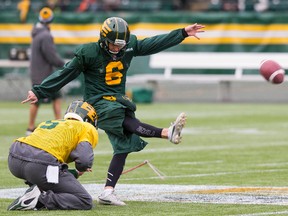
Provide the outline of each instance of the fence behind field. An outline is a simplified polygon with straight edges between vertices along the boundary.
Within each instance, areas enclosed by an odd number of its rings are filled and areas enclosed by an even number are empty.
[[[127,80],[127,90],[133,92],[133,89],[137,89],[141,88],[146,89],[153,89],[153,102],[237,102],[287,102],[288,98],[288,90],[287,81],[279,85],[271,84],[267,82],[259,75],[257,80],[234,79],[228,83],[220,79],[224,75],[199,75],[198,79],[192,80],[195,75],[175,75],[177,79],[165,79],[164,74],[152,75],[129,76]],[[10,72],[3,75],[0,80],[1,91],[0,92],[0,100],[15,100],[22,101],[26,96],[27,92],[31,87],[30,80],[27,71],[21,71],[28,66],[28,62],[6,61],[2,61],[2,65],[12,69]],[[62,90],[66,96],[70,96],[69,91],[73,90],[73,94],[80,98],[82,97],[80,93],[77,96],[77,93],[82,86],[78,79],[66,85]]]

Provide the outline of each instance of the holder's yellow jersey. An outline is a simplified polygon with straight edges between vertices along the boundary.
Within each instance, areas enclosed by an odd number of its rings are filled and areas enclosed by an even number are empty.
[[[40,123],[33,133],[27,137],[23,137],[16,139],[19,141],[43,150],[51,154],[55,157],[62,163],[68,163],[68,159],[70,154],[77,146],[81,142],[89,142],[94,149],[98,143],[98,133],[95,127],[90,124],[91,123],[76,121],[78,120],[51,120],[44,122]]]

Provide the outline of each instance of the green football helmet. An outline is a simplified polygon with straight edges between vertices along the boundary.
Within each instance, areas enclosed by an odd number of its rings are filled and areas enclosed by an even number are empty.
[[[127,23],[124,19],[117,17],[110,17],[104,21],[100,30],[100,46],[114,59],[112,60],[117,60],[121,59],[124,55],[130,38],[130,31]],[[109,49],[109,43],[116,45],[121,48],[119,52],[114,52],[110,50]]]
[[[65,119],[74,119],[78,120],[82,122],[88,122],[92,124],[93,126],[97,127],[97,121],[98,117],[96,112],[94,108],[89,104],[86,102],[81,101],[79,100],[75,100],[77,101],[73,101],[68,107],[65,113],[64,118]]]

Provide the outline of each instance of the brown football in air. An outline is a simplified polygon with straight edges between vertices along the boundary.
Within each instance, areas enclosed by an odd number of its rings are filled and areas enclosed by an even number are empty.
[[[285,71],[280,65],[280,64],[273,60],[265,60],[261,62],[259,70],[261,75],[269,82],[275,84],[279,84],[283,82],[284,80],[285,75]]]

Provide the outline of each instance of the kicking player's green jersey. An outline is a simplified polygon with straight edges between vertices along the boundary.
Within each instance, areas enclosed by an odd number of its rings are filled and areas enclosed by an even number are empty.
[[[147,143],[134,134],[134,136],[123,131],[122,125],[125,115],[133,115],[136,108],[135,104],[131,101],[124,97],[126,90],[126,76],[132,60],[136,56],[142,56],[154,54],[176,45],[180,43],[184,40],[183,29],[177,29],[169,33],[143,39],[138,41],[136,35],[131,35],[125,54],[122,59],[115,61],[101,47],[99,42],[91,43],[82,45],[76,50],[74,58],[69,62],[65,64],[63,68],[55,72],[44,80],[40,85],[34,86],[32,90],[38,98],[42,98],[47,97],[54,92],[58,91],[65,85],[83,73],[85,85],[84,94],[84,100],[93,105],[97,112],[98,116],[98,126],[107,133],[114,148],[114,153],[125,153],[133,151],[138,151],[145,147]],[[132,142],[135,146],[131,147]]]
[[[63,163],[67,163],[70,154],[77,146],[81,142],[89,142],[94,149],[98,142],[98,133],[95,127],[93,127],[90,123],[73,120],[53,120],[40,123],[33,133],[27,137],[23,137],[16,139],[19,141],[43,150],[49,153],[58,159],[59,162]],[[66,129],[69,128],[69,130]]]

